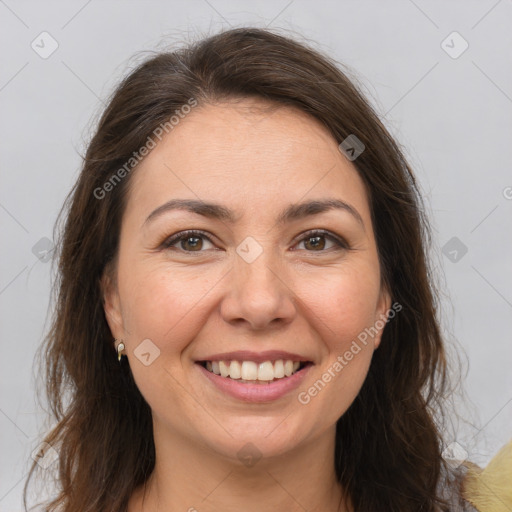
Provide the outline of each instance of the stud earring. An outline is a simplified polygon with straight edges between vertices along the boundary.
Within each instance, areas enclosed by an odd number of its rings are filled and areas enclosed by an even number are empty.
[[[124,342],[122,341],[117,345],[117,349],[118,361],[120,362],[122,355],[123,355],[122,352],[125,348]],[[115,341],[117,341],[116,339]]]

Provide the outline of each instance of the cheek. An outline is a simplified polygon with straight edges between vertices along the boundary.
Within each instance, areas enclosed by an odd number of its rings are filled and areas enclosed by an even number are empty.
[[[305,307],[305,316],[309,310],[309,316],[316,326],[329,352],[343,353],[354,339],[367,329],[374,325],[376,319],[377,307],[380,291],[379,276],[372,266],[364,270],[353,271],[349,268],[324,273],[313,280],[304,280],[297,295]]]
[[[339,354],[333,355],[325,366],[311,379],[307,387],[301,389],[297,398],[300,404],[309,409],[308,413],[316,419],[317,428],[321,429],[328,425],[333,425],[349,408],[358,394],[364,382],[367,375],[373,351],[370,347],[360,344],[359,348],[354,346]]]
[[[123,298],[122,302],[123,316],[127,337],[126,342],[130,359],[130,365],[136,385],[156,415],[175,410],[190,410],[189,395],[182,391],[187,368],[183,365],[185,350],[196,337],[211,313],[208,301],[208,294],[222,276],[216,272],[204,273],[197,269],[177,270],[164,264],[145,264],[119,266],[120,294]],[[142,346],[150,353],[148,366],[139,357]],[[148,338],[154,346],[147,343]]]
[[[181,352],[194,336],[204,322],[204,318],[208,315],[208,294],[222,277],[222,273],[215,271],[206,273],[197,268],[183,269],[170,268],[164,264],[154,265],[131,265],[124,273],[120,267],[120,283],[124,283],[121,290],[123,317],[132,348],[143,339],[149,338],[163,351],[174,354]]]
[[[302,290],[302,296],[307,298],[306,306],[310,311],[309,319],[315,322],[315,329],[322,339],[324,356],[319,366],[315,368],[307,382],[301,389],[297,398],[300,404],[311,409],[311,415],[318,418],[322,424],[333,424],[343,415],[355,399],[366,377],[374,350],[373,339],[375,335],[376,308],[380,290],[378,274],[369,269],[366,273],[334,273],[318,281],[313,294],[310,288]]]

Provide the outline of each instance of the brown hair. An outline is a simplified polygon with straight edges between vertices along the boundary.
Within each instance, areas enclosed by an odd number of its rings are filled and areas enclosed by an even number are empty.
[[[60,249],[54,318],[45,346],[47,392],[56,424],[44,440],[58,450],[58,494],[47,509],[69,512],[108,512],[125,510],[131,493],[151,475],[155,461],[150,408],[137,389],[125,357],[119,366],[104,312],[100,279],[117,254],[121,222],[131,175],[127,174],[98,199],[98,192],[164,122],[193,97],[199,104],[252,96],[299,108],[324,124],[338,143],[353,133],[364,143],[366,150],[353,162],[367,188],[384,283],[402,309],[385,328],[380,348],[375,352],[364,385],[348,411],[336,422],[336,476],[358,512],[381,510],[407,512],[447,510],[439,492],[445,467],[441,456],[442,438],[434,420],[446,389],[446,359],[436,312],[436,296],[426,252],[430,237],[415,179],[399,147],[358,89],[335,62],[294,39],[257,28],[235,28],[210,37],[178,50],[160,53],[141,64],[119,84],[103,114],[85,155],[82,171],[60,214],[66,214]],[[37,466],[33,464],[25,488],[26,497],[28,484]]]

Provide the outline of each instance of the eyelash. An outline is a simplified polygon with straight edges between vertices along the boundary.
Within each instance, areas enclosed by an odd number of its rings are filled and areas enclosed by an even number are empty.
[[[173,245],[183,240],[193,237],[199,237],[204,238],[213,244],[212,240],[203,232],[199,230],[187,230],[171,236],[161,244],[161,249],[173,249]],[[339,249],[349,250],[350,248],[348,244],[344,239],[333,234],[325,230],[320,230],[311,230],[304,233],[298,243],[300,243],[310,238],[317,236],[322,236],[332,241],[337,245]],[[206,252],[204,251],[186,251],[182,249],[177,249],[186,253],[195,253]],[[328,252],[329,249],[325,250],[313,251],[306,251],[309,252]]]

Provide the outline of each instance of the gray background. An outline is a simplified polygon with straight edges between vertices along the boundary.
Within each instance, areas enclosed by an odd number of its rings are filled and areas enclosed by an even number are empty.
[[[463,354],[466,397],[457,410],[464,420],[456,425],[456,434],[446,441],[456,441],[476,463],[484,464],[512,435],[512,348],[509,337],[512,326],[512,175],[510,171],[512,152],[512,4],[511,0],[451,1],[311,1],[301,0],[251,1],[205,0],[162,2],[81,0],[64,2],[0,0],[0,34],[2,61],[0,72],[0,136],[1,170],[0,209],[2,249],[0,281],[1,335],[0,384],[0,512],[22,510],[20,496],[31,452],[38,446],[45,419],[35,400],[37,385],[33,375],[33,356],[46,327],[52,265],[44,257],[55,219],[65,195],[78,175],[80,158],[105,99],[122,76],[145,54],[140,50],[152,50],[231,26],[252,25],[295,30],[315,42],[316,47],[352,67],[388,127],[403,146],[421,182],[434,227],[433,259],[441,277],[443,326],[454,353]],[[59,44],[57,50],[45,59],[39,55],[53,44],[44,31]]]

